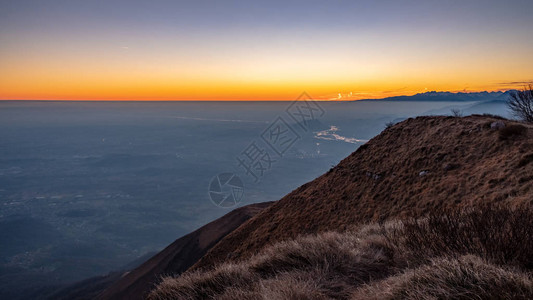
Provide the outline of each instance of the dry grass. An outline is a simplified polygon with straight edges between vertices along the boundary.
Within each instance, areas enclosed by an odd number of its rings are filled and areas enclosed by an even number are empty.
[[[175,278],[167,278],[150,294],[149,299],[354,299],[366,298],[413,299],[459,298],[466,299],[493,297],[498,298],[524,298],[533,297],[533,282],[529,274],[532,270],[533,244],[533,212],[529,210],[488,209],[428,217],[424,219],[368,225],[354,232],[336,233],[332,232],[303,237],[275,244],[252,258],[239,264],[223,264],[210,271],[194,271]]]
[[[457,258],[442,258],[434,259],[428,264],[416,269],[411,269],[382,281],[362,287],[352,295],[352,299],[456,299],[533,299],[533,281],[530,275],[491,264],[475,256],[470,255]]]
[[[509,138],[523,136],[527,133],[527,127],[524,126],[519,124],[513,124],[508,126],[507,126],[499,130],[499,138],[502,140],[511,139]]]
[[[501,208],[488,207],[461,213],[451,213],[443,215],[433,215],[420,220],[413,219],[402,222],[401,228],[395,228],[386,232],[386,238],[400,244],[402,248],[408,249],[407,253],[412,256],[408,260],[413,261],[421,257],[439,257],[448,255],[466,255],[470,254],[477,255],[494,263],[502,265],[509,265],[526,270],[533,270],[533,212],[528,209],[511,210]]]

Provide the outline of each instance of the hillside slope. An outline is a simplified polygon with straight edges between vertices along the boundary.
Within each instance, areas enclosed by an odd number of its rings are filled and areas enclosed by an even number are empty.
[[[159,281],[161,276],[166,275],[176,275],[182,273],[196,262],[212,247],[221,239],[236,228],[271,204],[271,202],[264,202],[245,206],[234,210],[220,218],[181,238],[177,240],[137,268],[126,274],[120,279],[104,291],[97,299],[143,299],[147,294]]]
[[[356,225],[377,221],[423,216],[429,213],[445,209],[469,207],[490,203],[506,204],[510,207],[531,206],[533,198],[533,131],[531,126],[518,125],[514,122],[488,116],[471,116],[463,118],[445,117],[420,117],[404,121],[386,130],[353,153],[324,175],[300,187],[266,209],[225,237],[204,256],[192,269],[208,269],[228,260],[236,261],[251,257],[262,249],[276,242],[293,239],[301,235],[332,231],[344,231]],[[507,126],[502,129],[490,128],[494,122],[503,122]]]
[[[240,300],[277,299],[305,299],[309,300],[346,299],[417,299],[421,300],[448,299],[533,299],[533,210],[486,207],[459,212],[452,211],[445,214],[433,214],[420,220],[406,220],[367,225],[356,231],[339,233],[332,232],[300,237],[293,240],[278,243],[265,249],[258,255],[237,264],[225,263],[209,271],[188,272],[176,278],[167,278],[149,294],[149,300],[198,299]]]

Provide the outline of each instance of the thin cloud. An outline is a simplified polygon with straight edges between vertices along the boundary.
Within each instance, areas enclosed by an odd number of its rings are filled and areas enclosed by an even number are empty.
[[[533,80],[529,80],[531,81],[515,81],[503,82],[497,83],[498,85],[511,86],[516,86],[520,85],[521,86],[526,85],[533,84]]]

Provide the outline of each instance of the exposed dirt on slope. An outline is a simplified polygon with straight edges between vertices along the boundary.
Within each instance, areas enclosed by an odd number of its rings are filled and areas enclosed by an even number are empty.
[[[404,121],[386,130],[353,153],[324,175],[300,187],[266,209],[225,237],[215,246],[191,269],[210,268],[225,261],[248,258],[266,246],[282,240],[293,239],[300,235],[331,231],[342,231],[364,223],[388,220],[394,218],[418,217],[444,209],[461,208],[486,204],[507,204],[513,207],[524,205],[531,206],[533,198],[533,127],[524,124],[528,130],[506,130],[491,128],[491,123],[504,121],[506,128],[519,123],[486,116],[471,116],[463,118],[445,117],[420,117]]]

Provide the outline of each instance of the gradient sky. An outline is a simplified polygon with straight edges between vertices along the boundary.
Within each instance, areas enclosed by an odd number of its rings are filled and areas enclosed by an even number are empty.
[[[431,0],[403,1],[310,0],[302,1],[164,0],[92,1],[62,0],[0,0],[0,99],[193,100],[292,100],[304,91],[319,99],[357,99],[409,94],[431,90],[463,91],[500,90],[518,87],[533,79],[533,0],[435,1]]]

